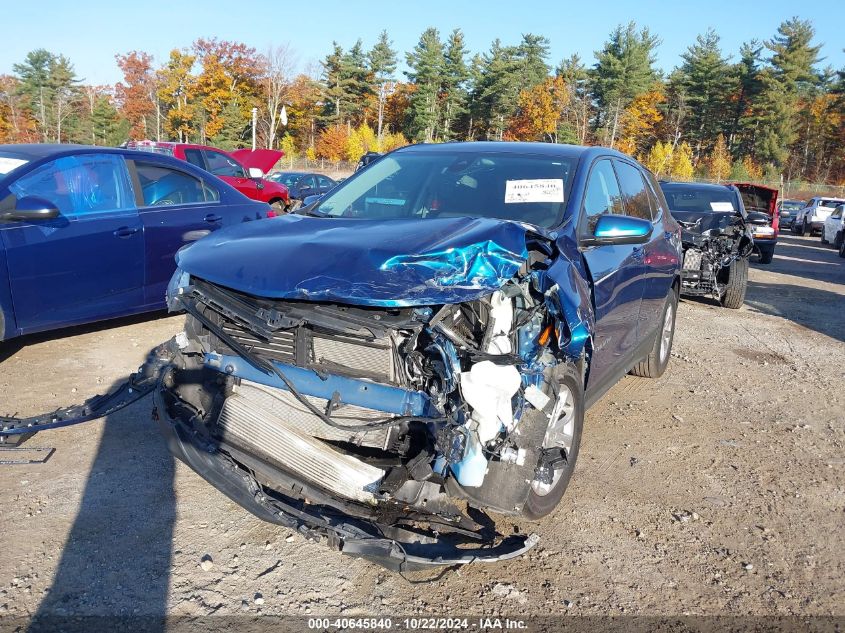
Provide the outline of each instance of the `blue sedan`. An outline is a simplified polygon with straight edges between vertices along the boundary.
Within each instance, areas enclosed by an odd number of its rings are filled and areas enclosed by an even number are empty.
[[[627,373],[658,378],[669,364],[680,285],[681,233],[653,176],[633,159],[614,150],[559,145],[485,142],[410,146],[387,154],[339,185],[300,214],[230,228],[178,252],[178,269],[167,293],[170,308],[187,311],[185,338],[159,350],[155,361],[167,377],[155,389],[159,424],[173,452],[217,488],[261,518],[325,537],[336,549],[397,568],[508,559],[532,547],[537,538],[523,534],[504,537],[484,528],[494,523],[458,506],[538,519],[554,510],[571,478],[578,454],[585,410]]]
[[[0,145],[0,341],[21,335],[163,308],[166,286],[175,269],[174,255],[181,248],[222,227],[267,216],[267,204],[253,202],[217,178],[183,161],[153,154],[98,147],[46,145]]]

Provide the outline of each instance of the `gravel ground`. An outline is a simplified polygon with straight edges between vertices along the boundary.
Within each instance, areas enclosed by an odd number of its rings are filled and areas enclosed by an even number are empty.
[[[580,458],[570,488],[556,512],[539,523],[516,526],[540,534],[540,544],[525,557],[501,564],[400,576],[363,561],[351,559],[249,515],[169,456],[149,417],[148,399],[103,420],[39,435],[23,445],[56,447],[46,465],[1,467],[0,508],[0,616],[54,615],[365,614],[485,615],[752,614],[845,615],[845,555],[842,548],[845,502],[845,321],[845,262],[816,238],[784,236],[772,266],[752,265],[746,305],[739,311],[725,310],[708,301],[681,301],[672,362],[660,381],[627,377],[588,412]],[[69,404],[106,389],[138,366],[149,348],[181,330],[181,317],[150,316],[27,339],[0,347],[0,411],[27,415]],[[501,530],[513,530],[514,521],[502,519]]]

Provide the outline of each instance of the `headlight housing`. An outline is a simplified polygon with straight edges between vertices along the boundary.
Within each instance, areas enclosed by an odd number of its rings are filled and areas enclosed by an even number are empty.
[[[166,292],[166,302],[169,311],[174,312],[181,309],[179,305],[178,297],[186,291],[184,290],[190,286],[190,275],[182,269],[177,268],[168,284]]]

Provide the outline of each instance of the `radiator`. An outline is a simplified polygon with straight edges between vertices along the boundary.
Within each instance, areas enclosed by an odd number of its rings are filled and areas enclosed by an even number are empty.
[[[355,443],[382,448],[386,441],[388,431],[381,429],[365,433],[339,430],[327,425],[298,402],[287,392],[244,382],[225,401],[218,419],[218,431],[221,439],[247,452],[257,455],[310,482],[349,499],[371,503],[385,472],[348,455],[339,452],[319,438]],[[352,407],[344,407],[332,416],[340,424],[345,420],[341,417],[384,417],[383,413]],[[310,399],[320,410],[326,406],[325,400]],[[349,424],[361,424],[359,420],[349,420]]]

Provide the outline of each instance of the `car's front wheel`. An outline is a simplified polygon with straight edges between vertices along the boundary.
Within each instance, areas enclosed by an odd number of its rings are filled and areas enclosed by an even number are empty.
[[[553,511],[560,501],[570,481],[578,455],[583,426],[584,410],[584,390],[583,379],[580,365],[565,363],[556,367],[554,393],[555,403],[549,419],[549,423],[542,444],[543,451],[551,455],[559,454],[563,459],[554,464],[550,477],[533,480],[529,495],[522,509],[522,515],[531,520],[540,519]]]
[[[828,244],[828,240],[826,238],[825,229],[823,226],[820,233],[820,236],[821,244],[826,245]]]
[[[838,249],[840,248],[843,242],[843,233],[844,232],[840,231],[836,233],[834,240],[834,247]]]
[[[839,252],[839,257],[841,258],[845,258],[845,240],[840,241]]]
[[[797,235],[804,236],[808,229],[808,225],[807,224],[806,219],[804,219],[797,230],[796,231]]]
[[[631,369],[630,373],[636,376],[651,378],[659,378],[665,371],[668,365],[673,342],[678,301],[678,295],[674,286],[666,300],[660,324],[652,347],[648,356],[639,362]]]
[[[738,309],[743,305],[746,294],[749,264],[747,258],[743,257],[732,262],[728,270],[728,277],[724,289],[721,294],[720,301],[724,307],[732,309]]]
[[[760,264],[769,264],[772,262],[774,254],[774,248],[762,250],[760,250],[760,256],[759,260]]]

